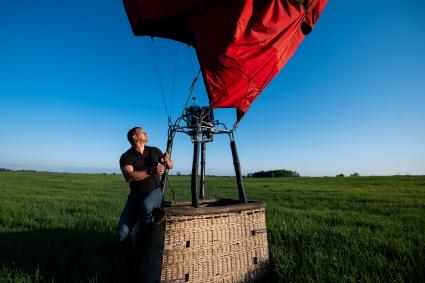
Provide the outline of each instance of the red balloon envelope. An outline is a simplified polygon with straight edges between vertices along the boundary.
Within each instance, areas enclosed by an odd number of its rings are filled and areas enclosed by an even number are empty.
[[[260,94],[275,75],[279,72],[294,53],[297,47],[314,26],[328,0],[179,0],[175,1],[157,0],[123,0],[125,8],[135,35],[161,37],[176,40],[193,46],[196,50],[212,108],[225,108],[230,107],[238,109],[238,121],[246,113],[254,99]]]

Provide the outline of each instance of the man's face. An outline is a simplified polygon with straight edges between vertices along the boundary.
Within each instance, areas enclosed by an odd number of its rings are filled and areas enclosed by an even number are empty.
[[[148,134],[142,129],[144,128],[139,128],[135,130],[134,136],[136,136],[136,142],[146,144],[148,141]]]

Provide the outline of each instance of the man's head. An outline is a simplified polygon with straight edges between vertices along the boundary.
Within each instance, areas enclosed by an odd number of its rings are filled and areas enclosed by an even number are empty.
[[[140,127],[135,127],[131,129],[130,129],[127,134],[127,138],[131,145],[133,145],[146,144],[148,140],[148,136],[146,132]]]

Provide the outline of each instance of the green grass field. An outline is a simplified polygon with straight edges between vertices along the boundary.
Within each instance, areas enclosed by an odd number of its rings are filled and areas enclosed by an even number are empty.
[[[248,199],[265,201],[267,205],[267,223],[270,254],[275,281],[283,282],[334,281],[389,282],[410,281],[425,282],[425,176],[395,176],[391,177],[358,177],[245,179]],[[0,172],[0,282],[119,282],[119,274],[115,228],[119,215],[128,193],[128,188],[120,175],[105,175],[11,172]],[[208,197],[226,197],[237,198],[235,179],[228,177],[208,177]],[[171,177],[178,199],[190,199],[189,176]],[[166,198],[170,199],[169,191]]]

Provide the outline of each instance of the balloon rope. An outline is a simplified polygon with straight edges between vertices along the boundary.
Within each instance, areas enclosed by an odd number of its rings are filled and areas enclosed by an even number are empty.
[[[175,82],[176,69],[178,58],[178,45],[176,45],[175,59],[174,64],[173,75],[172,84],[171,101],[170,111],[171,111],[169,119],[169,124],[171,121],[171,117],[173,109],[173,100],[174,96]]]
[[[173,141],[176,133],[176,131],[175,130],[171,130],[171,128],[178,128],[182,119],[182,117],[192,94],[197,81],[201,72],[201,68],[193,81],[189,90],[189,94],[186,101],[185,105],[181,114],[177,119],[174,125],[169,124],[168,136],[168,140],[169,144],[167,146],[167,151],[170,155],[171,157]],[[172,189],[168,176],[169,170],[168,172],[168,168],[164,173],[163,177],[163,180],[161,180],[161,184],[163,184],[162,191],[164,192],[166,188],[167,182],[168,180],[168,184],[169,184],[172,191],[174,200],[175,200],[174,192]]]
[[[182,117],[187,106],[194,89],[197,81],[201,72],[201,70],[200,68],[196,76],[193,81],[189,90],[189,94],[186,101],[185,105],[181,114],[179,117]]]
[[[195,69],[193,61],[191,54],[191,52],[190,45],[188,45],[188,56],[190,63],[193,75],[195,78]]]
[[[151,56],[153,57],[154,66],[155,72],[160,90],[160,94],[161,94],[164,105],[166,112],[169,125],[171,122],[171,118],[170,114],[166,101],[165,94],[163,86],[160,72],[159,67],[159,62],[158,57],[155,51],[155,49],[153,43],[153,38],[151,38],[150,45]]]

